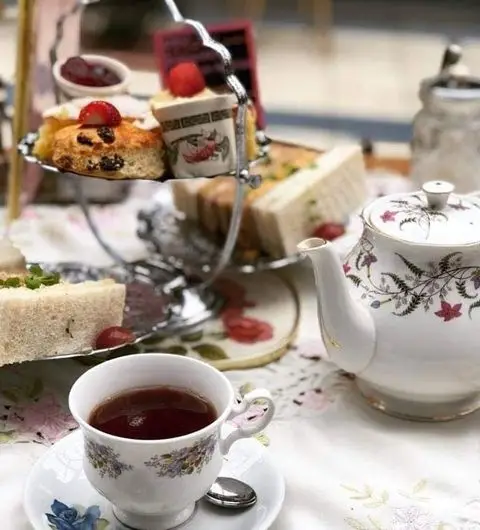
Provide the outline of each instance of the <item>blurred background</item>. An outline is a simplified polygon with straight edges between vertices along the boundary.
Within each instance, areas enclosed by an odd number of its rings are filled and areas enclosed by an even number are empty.
[[[261,96],[265,107],[270,134],[323,144],[352,138],[366,138],[388,142],[409,142],[412,117],[420,106],[417,95],[420,79],[437,73],[445,45],[455,39],[465,46],[465,58],[473,73],[480,74],[480,39],[477,35],[480,21],[480,2],[474,0],[178,0],[179,6],[187,17],[198,18],[207,23],[242,18],[254,19],[258,53]],[[155,30],[169,23],[162,0],[103,0],[100,5],[91,6],[86,9],[82,26],[82,48],[86,51],[100,51],[116,55],[138,71],[133,89],[140,96],[155,92],[159,82],[152,50],[152,35]],[[0,27],[0,76],[8,80],[13,76],[15,55],[16,1],[3,0]]]

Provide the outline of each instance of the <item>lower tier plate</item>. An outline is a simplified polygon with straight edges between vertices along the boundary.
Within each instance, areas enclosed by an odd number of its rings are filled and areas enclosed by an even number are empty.
[[[215,241],[206,235],[198,224],[185,218],[185,216],[175,208],[170,190],[161,193],[162,200],[149,209],[140,211],[138,215],[139,226],[137,232],[138,237],[148,244],[153,252],[160,255],[162,259],[171,265],[190,274],[201,273],[208,273],[219,260],[223,247],[221,242]],[[252,259],[247,259],[241,251],[234,251],[227,270],[248,274],[263,271],[280,269],[298,262],[303,258],[300,254],[276,258],[264,255],[256,256]]]

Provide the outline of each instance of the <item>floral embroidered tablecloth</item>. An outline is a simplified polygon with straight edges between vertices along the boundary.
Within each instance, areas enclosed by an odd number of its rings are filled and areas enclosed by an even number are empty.
[[[296,340],[283,358],[262,368],[226,372],[234,386],[242,391],[261,386],[271,389],[277,404],[277,416],[261,441],[267,443],[286,479],[287,491],[285,505],[272,530],[480,530],[480,415],[476,414],[456,422],[441,424],[416,424],[393,419],[369,408],[356,394],[353,378],[337,369],[325,359],[316,317],[316,301],[311,270],[303,264],[286,271],[301,297],[301,318]],[[54,442],[76,427],[65,406],[70,385],[88,366],[88,362],[72,359],[25,364],[0,369],[0,517],[2,530],[31,530],[22,507],[22,494],[25,478],[36,459]],[[72,222],[62,227],[57,221],[65,212],[46,208],[45,223],[38,223],[38,208],[26,213],[30,231],[15,235],[29,250],[31,259],[44,259],[43,251],[48,247],[50,259],[79,259],[79,255],[88,255],[90,260],[103,265],[105,257],[85,235],[81,217],[73,207],[69,212]],[[135,241],[134,216],[122,215],[123,225],[117,229],[120,249],[137,258],[143,257],[141,242]],[[360,223],[354,219],[349,233],[337,246],[343,255],[359,235]],[[62,517],[67,507],[59,503],[52,507],[52,518]],[[133,202],[125,208],[135,209],[139,203]],[[107,209],[101,213],[108,217],[112,212]],[[262,411],[252,410],[252,416]]]

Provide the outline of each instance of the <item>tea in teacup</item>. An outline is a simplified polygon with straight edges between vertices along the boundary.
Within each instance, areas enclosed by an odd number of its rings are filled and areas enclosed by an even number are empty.
[[[163,440],[191,434],[211,424],[217,417],[217,413],[213,404],[207,399],[194,392],[182,388],[166,386],[157,386],[127,390],[108,398],[94,408],[90,416],[88,422],[91,426],[105,433],[123,438],[142,440]]]

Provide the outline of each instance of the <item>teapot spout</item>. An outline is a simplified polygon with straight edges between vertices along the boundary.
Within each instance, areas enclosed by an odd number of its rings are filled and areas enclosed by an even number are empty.
[[[358,373],[364,370],[369,364],[375,352],[375,346],[376,338],[374,321],[368,309],[363,305],[352,295],[339,258],[332,244],[320,238],[309,238],[300,243],[297,248],[299,252],[309,257],[313,267],[317,293],[319,320],[323,340],[326,348],[333,361],[341,368],[352,373]]]

